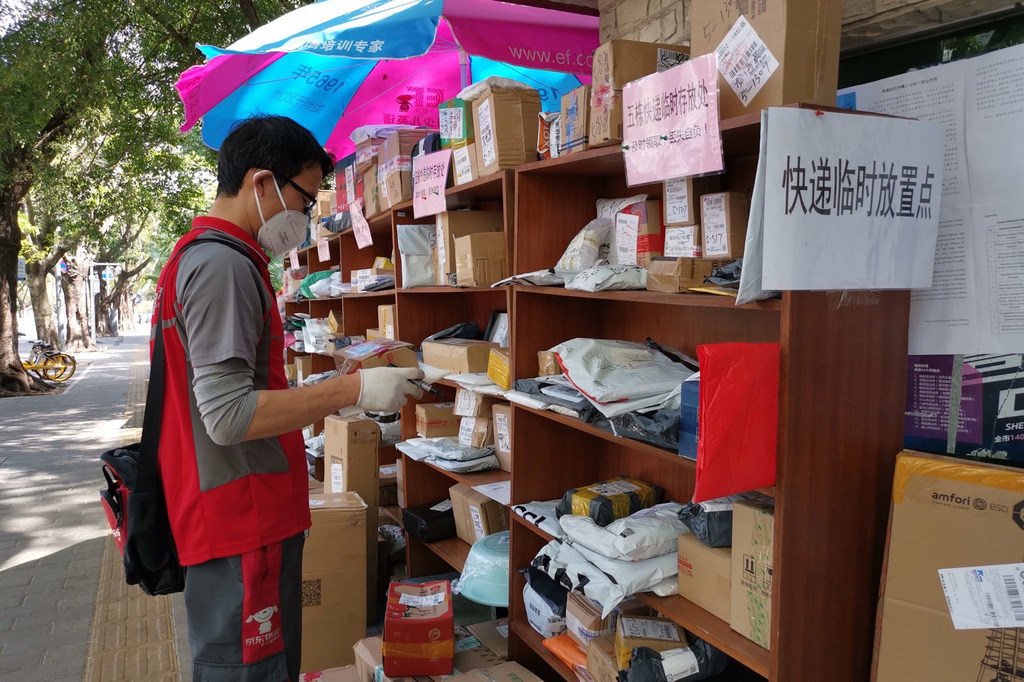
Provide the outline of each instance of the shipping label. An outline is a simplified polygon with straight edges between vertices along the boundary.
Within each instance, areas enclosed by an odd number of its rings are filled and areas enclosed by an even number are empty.
[[[496,441],[496,449],[501,452],[511,452],[511,437],[509,419],[509,415],[498,412],[494,414],[494,428]]]
[[[955,630],[967,629],[1018,628],[1024,625],[1024,563],[987,566],[939,569],[939,577]]]
[[[480,509],[476,506],[470,506],[469,510],[473,526],[476,539],[481,540],[486,537],[487,533],[484,527]]]
[[[404,593],[400,594],[399,600],[399,604],[414,607],[428,607],[441,605],[445,602],[446,594],[444,591],[433,594],[425,595],[417,595]]]
[[[640,220],[640,216],[624,213],[617,213],[615,219],[615,237],[617,253],[617,264],[622,265],[637,265],[637,244]]]
[[[446,499],[430,507],[430,510],[440,512],[444,512],[452,509],[453,507],[452,501],[450,499]]]
[[[356,189],[355,172],[353,166],[350,165],[345,167],[345,181],[346,187],[347,203],[352,204],[356,199]]]
[[[321,263],[330,260],[330,252],[329,243],[326,237],[322,237],[317,239],[317,249],[318,257]]]
[[[464,110],[461,106],[460,107],[444,108],[439,109],[439,123],[440,135],[443,139],[452,140],[460,140],[464,138],[465,125],[464,118]]]
[[[681,641],[675,623],[620,617],[618,625],[626,637],[663,640],[668,641]]]
[[[741,15],[717,48],[718,69],[744,106],[749,104],[766,82],[779,67],[779,63],[745,17]]]
[[[479,143],[481,146],[481,156],[484,166],[488,166],[496,160],[497,154],[494,125],[491,105],[492,101],[488,98],[478,106],[478,115],[480,120]]]
[[[468,146],[453,150],[453,156],[455,168],[455,183],[459,185],[472,181],[472,163],[470,155],[471,151]]]
[[[638,491],[639,487],[627,481],[610,481],[592,486],[586,489],[600,495],[607,496]]]
[[[667,179],[664,184],[664,199],[665,223],[687,223],[691,221],[689,213],[689,198],[688,194],[689,186],[688,178]]]
[[[696,247],[695,238],[696,226],[686,226],[684,227],[665,228],[665,237],[664,256],[671,257],[696,258],[701,256],[701,249]]]
[[[696,656],[688,646],[684,648],[670,650],[661,653],[663,668],[667,682],[675,682],[686,679],[697,674],[700,670]]]
[[[727,255],[729,250],[726,231],[725,196],[721,194],[703,197],[702,211],[704,238],[704,256],[710,258]]]
[[[335,492],[341,492],[345,490],[344,485],[344,465],[343,461],[336,460],[332,460],[331,471],[331,478],[332,490]]]
[[[459,429],[459,437],[458,435],[459,444],[465,447],[471,447],[475,422],[475,418],[469,417],[465,417],[461,419]]]

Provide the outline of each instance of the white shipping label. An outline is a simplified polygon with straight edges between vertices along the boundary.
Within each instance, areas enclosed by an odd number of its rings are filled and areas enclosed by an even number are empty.
[[[617,264],[624,265],[637,265],[637,243],[640,220],[640,216],[622,213],[617,213],[615,217],[615,238],[617,253]]]
[[[619,627],[627,637],[664,640],[665,641],[680,641],[677,628],[674,623],[619,617]]]
[[[345,167],[345,179],[346,187],[347,203],[353,203],[356,201],[355,190],[356,185],[354,172],[354,168],[350,165]]]
[[[511,452],[511,436],[509,420],[509,415],[495,412],[493,416],[496,441],[496,449],[500,452]]]
[[[606,496],[611,495],[620,494],[637,491],[639,487],[627,481],[610,481],[587,488],[589,490],[597,494]]]
[[[741,15],[717,48],[718,69],[745,107],[749,104],[766,82],[779,67],[779,63],[744,16]]]
[[[459,433],[459,445],[466,447],[472,447],[472,441],[475,422],[475,418],[471,417],[463,417],[460,422]]]
[[[624,369],[639,369],[649,367],[655,364],[651,354],[647,350],[626,348],[613,348],[608,349],[608,355],[617,367]]]
[[[326,502],[326,500],[311,500],[310,499],[309,504],[310,508],[323,506]]]
[[[399,603],[402,605],[416,607],[429,607],[444,604],[446,595],[443,591],[438,593],[427,595],[417,595],[402,593],[399,598]]]
[[[1024,563],[988,566],[939,569],[938,573],[951,617],[955,629],[1015,628],[1024,626]]]
[[[470,415],[475,411],[477,400],[477,396],[473,391],[465,390],[458,390],[456,397],[456,403],[454,412],[457,414]]]
[[[667,257],[677,257],[690,258],[699,257],[695,242],[695,226],[688,226],[684,227],[665,228],[665,236],[664,255]]]
[[[453,505],[451,500],[447,499],[442,501],[437,504],[429,508],[433,511],[444,512],[452,509]]]
[[[470,149],[467,147],[457,149],[453,150],[453,156],[455,167],[455,181],[457,185],[464,184],[472,180],[472,163],[470,153]]]
[[[725,196],[720,195],[703,196],[702,215],[704,238],[704,257],[709,258],[726,255],[728,251],[728,244],[726,238],[726,223]]]
[[[470,506],[469,509],[476,539],[481,540],[485,538],[487,534],[483,524],[481,512],[480,508],[476,506]]]
[[[389,339],[395,339],[394,325],[388,324],[381,330],[385,337]]]
[[[686,223],[691,221],[689,206],[689,183],[688,178],[675,178],[664,182],[664,210],[666,223]]]
[[[670,650],[661,653],[662,662],[667,682],[676,682],[687,678],[698,673],[700,669],[696,656],[688,647]]]
[[[465,110],[461,107],[453,108],[439,108],[439,129],[441,137],[450,140],[463,139],[464,121],[463,115]]]
[[[345,490],[344,485],[344,466],[342,461],[332,461],[331,470],[331,480],[332,490],[335,492],[342,492]]]
[[[478,110],[480,129],[478,132],[479,140],[478,142],[481,146],[481,157],[484,165],[487,166],[493,163],[497,157],[495,134],[491,106],[492,103],[490,97],[479,105]]]

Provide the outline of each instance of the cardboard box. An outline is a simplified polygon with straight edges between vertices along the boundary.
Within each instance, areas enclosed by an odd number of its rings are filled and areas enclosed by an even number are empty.
[[[622,125],[623,105],[621,91],[626,84],[641,77],[670,68],[686,59],[690,51],[686,46],[622,40],[611,40],[599,46],[594,53],[592,79],[589,146],[594,147],[620,143],[622,139]]]
[[[670,225],[674,226],[697,225],[701,224],[701,206],[700,197],[705,194],[719,191],[720,185],[720,176],[691,177],[693,176],[668,180],[664,182],[663,191],[663,221],[666,227]]]
[[[507,662],[486,669],[473,671],[449,678],[453,682],[543,682],[543,680],[535,675],[518,663],[512,662]]]
[[[509,627],[507,617],[466,626],[468,631],[484,646],[504,659],[508,658],[508,635]]]
[[[841,7],[808,0],[768,0],[744,8],[743,15],[780,66],[772,75],[762,74],[762,87],[745,106],[720,72],[718,82],[720,115],[722,119],[757,112],[768,107],[803,102],[831,105],[835,102],[840,44]],[[734,27],[739,15],[734,5],[727,0],[714,0],[695,4],[691,11],[692,32],[690,50],[694,57],[717,51],[723,40]],[[743,52],[757,52],[752,48]]]
[[[503,232],[504,219],[501,211],[446,211],[436,215],[437,245],[434,255],[435,284],[446,286],[455,286],[457,282],[456,275],[455,239],[472,234],[487,232]]]
[[[439,126],[442,149],[457,149],[464,148],[473,143],[475,136],[473,124],[472,104],[457,97],[443,102],[439,106]]]
[[[425,682],[431,679],[430,677],[391,677],[383,674],[382,638],[378,636],[362,639],[354,647],[354,652],[356,673],[360,682]]]
[[[461,445],[476,448],[482,448],[493,443],[493,436],[492,423],[490,418],[478,417],[463,417],[460,422],[459,441]]]
[[[490,417],[491,413],[491,407],[498,401],[495,397],[460,387],[456,392],[454,414],[461,417]]]
[[[474,671],[484,670],[503,663],[505,658],[495,653],[478,641],[470,637],[461,640],[455,644],[456,650],[453,661],[453,674],[457,675]],[[432,676],[433,682],[440,682],[449,678],[442,676]]]
[[[477,164],[479,177],[483,177],[503,169],[511,169],[519,165],[536,159],[537,116],[542,107],[538,91],[531,89],[508,89],[497,87],[488,87],[472,104],[473,124],[476,135]]]
[[[461,287],[487,287],[505,277],[505,236],[503,232],[486,232],[467,235],[454,240],[456,276],[457,285]]]
[[[1024,524],[1024,487],[1020,470],[906,451],[896,461],[888,543],[884,563],[873,681],[884,682],[911,680],[942,682],[965,680],[1019,680],[1019,628],[999,628],[989,620],[992,611],[999,615],[1021,617],[1020,578],[1014,565],[1020,563]],[[974,629],[954,628],[972,615]],[[986,593],[991,595],[991,606],[981,600]]]
[[[297,371],[295,363],[289,363],[285,365],[285,377],[289,382],[294,383],[297,379]]]
[[[454,180],[456,185],[462,185],[471,182],[479,177],[477,157],[477,146],[475,142],[463,148],[457,148],[453,150],[452,163]]]
[[[538,351],[538,358],[539,372],[538,376],[546,376],[559,375],[563,373],[553,351]]]
[[[449,498],[452,504],[452,508],[455,521],[456,531],[457,537],[470,544],[475,541],[475,532],[471,530],[468,520],[468,514],[465,502],[466,496],[472,491],[472,487],[466,484],[459,483],[449,488]]]
[[[428,134],[439,131],[422,128],[398,130],[386,138],[378,153],[378,183],[383,188],[380,194],[381,210],[386,209],[412,199],[412,150],[419,141]]]
[[[355,284],[358,292],[362,292],[366,291],[368,287],[383,282],[394,281],[395,276],[395,272],[393,268],[379,268],[375,267],[371,268],[355,270],[351,272],[351,282]]]
[[[296,379],[299,384],[303,382],[305,378],[312,375],[312,358],[308,355],[295,357]]]
[[[460,420],[454,414],[454,402],[441,402],[439,403],[418,403],[415,408],[416,422],[416,432],[420,437],[429,438],[448,436],[459,436]]]
[[[413,675],[444,675],[452,673],[454,650],[454,613],[449,581],[442,580],[418,584],[392,582],[389,589],[385,614],[382,650],[384,673],[390,676]]]
[[[512,381],[510,365],[510,348],[492,348],[489,355],[487,372],[488,378],[503,390],[510,390],[512,386]]]
[[[561,97],[561,113],[559,121],[560,129],[560,142],[558,146],[559,155],[576,153],[588,149],[588,143],[590,131],[589,115],[590,109],[591,85],[580,85]]]
[[[386,339],[395,339],[395,328],[396,306],[392,304],[390,305],[382,305],[378,306],[378,328]]]
[[[423,362],[428,365],[446,370],[451,373],[481,373],[486,372],[490,349],[497,344],[485,341],[465,339],[442,339],[433,341],[426,341],[422,342]]]
[[[378,466],[378,503],[381,507],[395,505],[398,503],[397,481],[397,473],[398,465],[397,462],[394,464]],[[389,520],[389,524],[394,522]]]
[[[734,260],[742,257],[745,242],[749,208],[749,201],[746,193],[732,192],[706,194],[701,197],[702,205],[702,230],[704,242],[703,254],[707,258],[718,258]]]
[[[339,350],[334,355],[336,367],[342,374],[350,374],[360,369],[384,366],[391,364],[401,367],[418,367],[418,360],[415,352],[410,344],[394,340],[377,338],[364,341]]]
[[[330,332],[334,334],[344,334],[344,325],[343,314],[341,310],[330,310],[327,319],[327,325]]]
[[[363,189],[362,193],[364,214],[365,217],[370,217],[375,215],[381,211],[379,187],[378,182],[378,165],[374,161],[363,174]]]
[[[495,454],[499,462],[499,469],[511,472],[512,456],[511,406],[507,403],[497,403],[492,406],[492,415],[494,434]]]
[[[356,670],[355,666],[345,666],[318,671],[305,673],[299,682],[359,682],[361,678]]]
[[[725,261],[720,260],[681,258],[658,257],[653,259],[648,266],[647,289],[651,291],[673,292],[681,292],[690,288],[703,285],[705,279],[710,276],[714,268],[724,265]]]
[[[613,635],[593,638],[587,648],[587,671],[594,682],[619,682],[619,668],[615,648],[615,639]]]
[[[733,503],[733,531],[731,571],[730,624],[733,629],[763,647],[770,648],[774,520],[774,499],[763,495],[756,495]]]
[[[615,636],[615,651],[620,671],[629,668],[630,656],[633,648],[646,647],[659,652],[688,646],[684,631],[673,621],[662,618],[623,615],[618,618]]]
[[[346,665],[353,662],[352,646],[365,635],[366,584],[366,548],[367,506],[357,493],[347,492],[330,495],[310,495],[311,526],[303,547],[302,586],[303,601],[302,608],[302,671],[306,672]]]
[[[699,258],[703,256],[703,234],[700,225],[671,226],[667,225],[663,227],[665,235],[664,240],[663,256],[677,258]]]
[[[380,328],[368,328],[365,335],[367,340],[373,340],[386,338]]]
[[[464,484],[457,484],[449,489],[450,497],[455,518],[456,533],[460,539],[470,544],[482,539],[491,534],[508,529],[508,511],[506,507],[469,486]]]
[[[638,265],[646,268],[652,258],[662,256],[664,245],[664,235],[661,217],[661,201],[655,199],[638,202],[626,207],[615,214],[615,247],[617,251],[617,262],[621,265]]]
[[[731,548],[707,547],[693,533],[682,533],[678,540],[678,573],[679,595],[726,622],[730,622],[731,565]]]
[[[621,602],[607,618],[601,618],[602,609],[600,605],[578,592],[569,591],[566,608],[566,619],[567,633],[577,644],[586,649],[591,641],[598,637],[615,635],[618,615],[647,615],[651,612],[643,602],[635,598]]]
[[[404,476],[404,459],[402,455],[400,455],[395,464],[396,469],[397,500],[400,507],[405,507]]]

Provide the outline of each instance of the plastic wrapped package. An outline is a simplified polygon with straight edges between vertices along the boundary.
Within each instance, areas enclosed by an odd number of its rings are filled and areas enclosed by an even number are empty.
[[[626,676],[626,682],[688,682],[706,679],[724,672],[728,664],[728,657],[722,652],[703,640],[694,638],[687,647],[667,650],[659,653],[647,647],[639,647],[632,650],[629,667]]]
[[[626,517],[642,509],[653,506],[661,502],[663,492],[661,488],[625,476],[569,490],[563,496],[555,510],[558,517],[569,514],[588,516],[599,526],[606,526],[615,520]]]
[[[320,279],[311,283],[308,288],[315,298],[328,298],[333,295],[333,291],[338,290],[341,284],[341,273],[337,271],[332,271],[328,277]]]
[[[738,494],[704,501],[699,503],[688,503],[680,509],[678,517],[694,534],[705,545],[713,547],[730,547],[732,543],[732,529],[733,503],[748,496],[744,494]]]
[[[688,532],[688,528],[677,516],[682,507],[679,503],[669,502],[641,510],[625,518],[616,520],[604,527],[599,526],[588,516],[562,515],[559,521],[567,539],[606,557],[627,561],[637,561],[677,551],[679,534]]]
[[[564,288],[592,292],[610,290],[646,290],[647,282],[647,269],[634,265],[599,265],[582,271],[566,281]]]
[[[464,461],[475,460],[494,454],[494,446],[490,445],[480,448],[462,445],[456,437],[439,437],[424,440],[419,446],[433,457],[454,461]]]
[[[330,278],[332,271],[328,270],[323,271],[318,271],[307,275],[303,278],[299,288],[299,291],[302,296],[307,299],[314,299],[316,297],[310,288],[314,283]]]
[[[678,576],[673,576],[662,580],[649,590],[658,596],[665,597],[677,595],[679,589]]]
[[[610,241],[614,224],[613,219],[608,217],[599,217],[591,221],[575,235],[555,265],[555,269],[576,272],[587,270],[607,260],[610,246]]]
[[[439,468],[456,473],[469,473],[473,472],[494,470],[499,468],[499,463],[498,459],[495,455],[491,454],[480,458],[462,461],[452,460],[435,457],[428,457],[425,461]]]
[[[587,653],[566,633],[542,640],[542,645],[551,652],[568,667],[578,674],[586,671]]]
[[[432,542],[457,536],[454,518],[453,506],[450,499],[445,499],[437,502],[403,508],[403,526],[412,536],[424,542]]]
[[[509,531],[499,531],[473,543],[465,562],[459,579],[453,582],[452,591],[480,604],[498,607],[508,607],[509,551]]]
[[[521,570],[526,580],[523,595],[528,621],[533,628],[545,638],[555,637],[567,631],[565,619],[568,590],[556,582],[547,574],[531,566]]]
[[[433,251],[436,245],[436,227],[432,224],[396,225],[398,246],[401,257],[402,279],[402,288],[408,288],[434,286],[434,280]]]
[[[364,413],[367,418],[375,422],[381,430],[381,444],[384,445],[397,443],[401,438],[401,415],[399,411],[393,413],[368,411]]]
[[[512,511],[516,514],[545,532],[554,537],[562,537],[564,533],[557,519],[556,510],[559,500],[537,501],[511,505]]]
[[[591,338],[575,338],[550,348],[556,355],[559,363],[574,386],[594,401],[601,403],[668,395],[678,390],[682,382],[694,372],[681,364],[673,361],[669,356],[643,343]]]
[[[305,352],[325,353],[327,348],[327,339],[329,331],[325,319],[321,318],[309,318],[303,328],[303,341]]]

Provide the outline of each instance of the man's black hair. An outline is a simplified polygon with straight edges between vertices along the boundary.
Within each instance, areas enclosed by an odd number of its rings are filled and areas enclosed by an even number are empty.
[[[218,184],[217,195],[236,196],[240,190],[246,173],[253,168],[273,171],[280,187],[309,167],[319,166],[325,178],[334,171],[334,162],[309,131],[291,119],[283,116],[260,115],[246,119],[238,124],[225,139],[219,151],[217,174]]]

